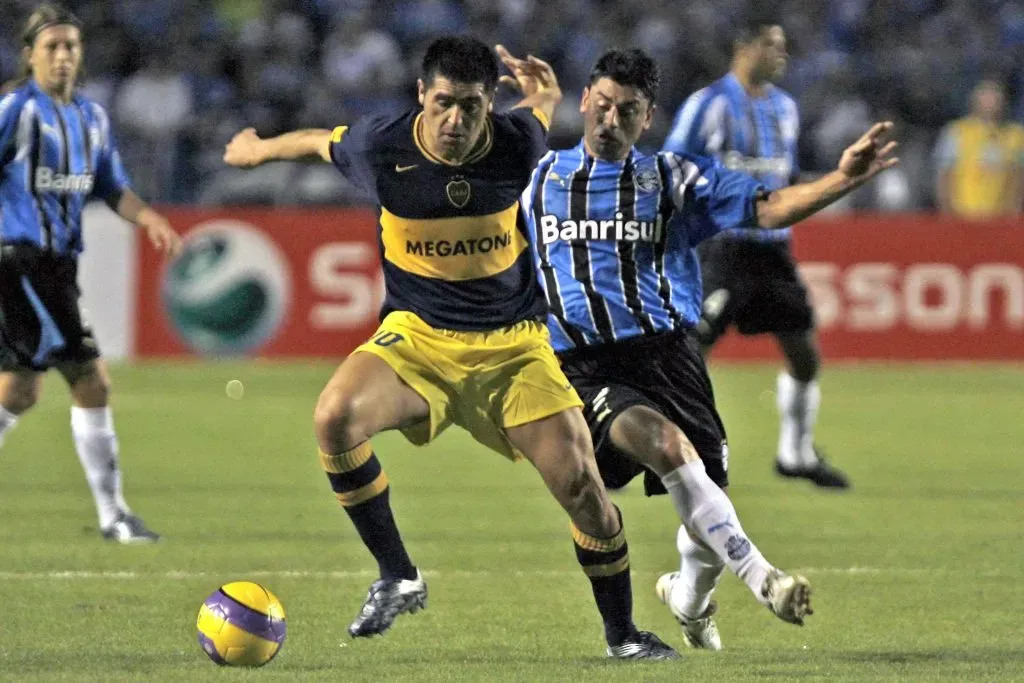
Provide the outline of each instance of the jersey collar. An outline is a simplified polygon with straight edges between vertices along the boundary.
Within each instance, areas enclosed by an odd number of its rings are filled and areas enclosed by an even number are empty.
[[[493,146],[493,124],[491,116],[487,117],[483,131],[475,149],[460,163],[451,162],[431,153],[427,148],[421,132],[421,121],[423,114],[422,110],[413,120],[412,129],[413,140],[420,153],[429,161],[433,163],[456,167],[475,163],[487,156]]]

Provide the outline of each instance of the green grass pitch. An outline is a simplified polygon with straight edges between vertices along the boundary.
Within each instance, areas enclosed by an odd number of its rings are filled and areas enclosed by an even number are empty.
[[[48,376],[43,402],[9,435],[0,455],[0,679],[13,681],[446,680],[486,681],[595,680],[1024,680],[1024,465],[1024,366],[829,366],[825,376],[818,439],[855,482],[852,492],[836,494],[777,479],[770,471],[776,433],[773,367],[714,366],[719,404],[730,432],[732,495],[748,533],[772,562],[805,573],[813,583],[816,613],[802,630],[775,620],[731,574],[719,588],[719,625],[726,649],[722,653],[685,652],[682,661],[643,664],[608,662],[587,581],[574,561],[567,521],[528,464],[510,464],[454,430],[427,449],[414,449],[392,434],[374,441],[393,486],[393,503],[411,555],[427,574],[431,597],[427,611],[401,618],[384,638],[354,642],[344,633],[376,571],[332,495],[316,462],[310,415],[317,395],[332,369],[331,364],[210,363],[115,366],[115,411],[129,502],[167,541],[153,547],[117,547],[100,542],[90,499],[70,440],[66,393],[57,375]],[[288,638],[279,657],[261,671],[221,670],[207,660],[195,642],[195,615],[206,594],[236,578],[263,582],[280,596],[288,613]],[[636,484],[615,497],[624,512],[631,549],[637,622],[681,648],[679,629],[652,592],[657,575],[676,566],[674,514],[667,499],[645,499]],[[241,401],[226,397],[224,384],[235,377],[245,383]]]

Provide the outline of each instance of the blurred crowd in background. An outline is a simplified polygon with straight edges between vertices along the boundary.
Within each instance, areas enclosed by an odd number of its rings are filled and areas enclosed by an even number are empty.
[[[581,132],[577,106],[592,63],[608,47],[642,47],[659,61],[663,78],[655,124],[643,142],[652,150],[661,144],[676,108],[691,93],[723,75],[729,68],[732,28],[754,0],[178,0],[64,0],[83,22],[86,51],[84,93],[108,107],[113,116],[123,155],[141,194],[155,201],[185,203],[331,203],[353,201],[353,192],[330,166],[312,164],[273,164],[248,173],[223,167],[222,148],[233,133],[250,124],[264,137],[298,127],[334,127],[371,111],[401,109],[414,101],[418,65],[425,45],[441,33],[468,32],[518,54],[533,53],[552,63],[566,96],[552,130],[553,147],[575,145]],[[941,171],[956,162],[956,145],[944,127],[967,114],[976,84],[990,78],[1003,98],[984,98],[985,116],[1024,121],[1024,3],[1005,0],[784,0],[778,3],[778,21],[787,31],[791,61],[782,85],[798,99],[802,115],[801,168],[810,175],[833,167],[842,149],[877,119],[893,119],[898,125],[903,168],[852,198],[852,207],[886,210],[928,209],[949,204],[936,189]],[[18,30],[35,3],[24,0],[0,0],[0,74],[5,80],[17,74],[20,47]],[[513,103],[515,94],[502,92],[498,105]]]

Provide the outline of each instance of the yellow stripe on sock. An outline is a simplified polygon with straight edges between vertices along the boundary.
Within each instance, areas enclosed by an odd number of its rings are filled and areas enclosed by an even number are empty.
[[[584,573],[590,577],[608,577],[616,575],[629,569],[629,557],[628,554],[617,560],[609,564],[589,565],[582,566]]]
[[[367,441],[352,449],[337,455],[330,455],[319,450],[319,457],[321,466],[326,473],[340,474],[354,470],[366,463],[373,455],[371,442]]]
[[[335,495],[343,507],[351,507],[367,501],[383,492],[389,484],[386,474],[382,471],[372,482],[364,486],[354,490],[346,492],[339,492]]]
[[[571,529],[573,538],[576,544],[585,550],[600,552],[611,552],[620,549],[625,543],[624,529],[620,528],[620,531],[613,537],[609,539],[603,539],[591,536],[578,529],[575,525],[571,523]]]

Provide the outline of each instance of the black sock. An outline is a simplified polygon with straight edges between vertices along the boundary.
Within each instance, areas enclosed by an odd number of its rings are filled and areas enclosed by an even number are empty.
[[[606,641],[611,646],[619,645],[637,631],[632,619],[632,595],[627,542],[620,522],[620,532],[610,539],[601,539],[585,534],[573,525],[572,532],[577,559],[590,580],[595,600],[604,622]]]
[[[335,494],[352,521],[364,543],[378,562],[381,577],[385,579],[415,579],[417,574],[404,546],[390,507],[388,480],[368,441],[360,445],[339,455],[320,454],[320,460]]]

